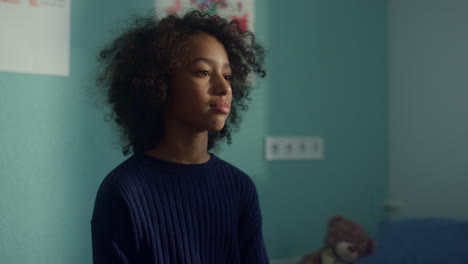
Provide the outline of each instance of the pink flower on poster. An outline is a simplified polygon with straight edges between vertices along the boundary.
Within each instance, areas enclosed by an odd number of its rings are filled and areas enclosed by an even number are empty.
[[[165,16],[169,14],[182,14],[189,10],[199,10],[212,15],[218,15],[224,18],[238,21],[239,25],[242,30],[254,30],[254,0],[155,0],[156,10],[159,16]]]
[[[248,28],[248,22],[249,20],[248,13],[246,13],[241,17],[239,17],[234,15],[231,19],[237,21],[239,24],[239,28],[240,26],[241,31],[246,31]]]

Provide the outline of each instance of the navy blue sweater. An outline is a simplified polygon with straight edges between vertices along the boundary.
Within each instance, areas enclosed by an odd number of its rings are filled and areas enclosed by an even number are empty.
[[[181,164],[165,161],[143,154],[132,156],[109,173],[102,183],[98,191],[91,223],[94,263],[125,263],[192,264],[269,263],[262,236],[261,216],[256,188],[250,177],[235,167],[212,154],[208,162],[201,164]]]

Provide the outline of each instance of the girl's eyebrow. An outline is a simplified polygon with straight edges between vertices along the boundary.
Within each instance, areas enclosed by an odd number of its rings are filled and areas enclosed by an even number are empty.
[[[209,58],[200,57],[202,58],[197,58],[192,61],[192,63],[195,63],[201,61],[208,63],[210,66],[214,66],[216,63],[215,61]],[[229,63],[225,63],[223,66],[223,68],[231,69],[229,68],[231,68]]]

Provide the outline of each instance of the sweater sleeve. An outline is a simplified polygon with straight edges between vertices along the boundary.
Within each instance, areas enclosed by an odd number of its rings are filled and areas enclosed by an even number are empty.
[[[241,263],[256,264],[268,264],[269,262],[263,238],[262,229],[262,220],[257,191],[253,182],[249,177],[243,192],[244,200],[242,204],[241,215],[239,229],[239,242],[241,259]]]
[[[103,188],[101,187],[97,195],[91,223],[93,254],[93,264],[100,264],[114,263],[119,264],[128,264],[135,263],[136,247],[135,231],[132,224],[132,219],[130,210],[123,196],[110,188]]]

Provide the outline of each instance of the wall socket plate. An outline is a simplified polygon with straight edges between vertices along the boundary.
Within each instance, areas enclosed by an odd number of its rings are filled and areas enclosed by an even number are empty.
[[[324,147],[323,137],[275,137],[267,136],[265,139],[265,160],[319,160],[323,159]]]

